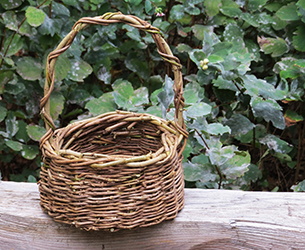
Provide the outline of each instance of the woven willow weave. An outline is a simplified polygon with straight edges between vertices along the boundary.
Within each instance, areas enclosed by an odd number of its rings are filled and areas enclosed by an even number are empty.
[[[79,228],[87,230],[98,230],[103,229],[114,231],[125,228],[144,227],[157,224],[165,220],[173,219],[184,206],[184,182],[181,161],[187,135],[182,115],[184,105],[181,66],[178,59],[173,55],[158,29],[146,22],[134,16],[124,15],[120,13],[107,13],[102,16],[91,18],[81,18],[53,52],[49,54],[46,67],[46,73],[45,94],[41,101],[41,113],[44,119],[47,131],[40,141],[40,146],[42,153],[43,166],[40,173],[41,177],[39,189],[42,209],[58,222],[74,225]],[[107,112],[96,117],[72,123],[64,128],[56,129],[50,114],[49,99],[54,86],[55,72],[55,63],[59,55],[69,48],[78,32],[90,24],[106,25],[123,22],[151,34],[157,46],[158,52],[164,60],[171,64],[174,73],[175,109],[175,121],[168,121],[149,114],[136,113],[121,111]]]

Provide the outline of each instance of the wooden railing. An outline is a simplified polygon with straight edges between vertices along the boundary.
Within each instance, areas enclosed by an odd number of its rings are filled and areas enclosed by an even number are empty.
[[[276,250],[285,249],[305,249],[305,193],[284,193],[250,192],[219,190],[185,189],[186,206],[179,214],[177,218],[171,221],[167,221],[155,226],[130,230],[124,230],[114,233],[102,231],[96,232],[87,232],[65,225],[54,222],[48,215],[44,214],[40,208],[38,186],[32,183],[1,182],[0,183],[0,250],[23,249],[37,250],[46,249],[83,249],[87,250],[96,249],[114,250],[157,249],[163,250],[168,249],[188,250],[217,249],[272,249]]]

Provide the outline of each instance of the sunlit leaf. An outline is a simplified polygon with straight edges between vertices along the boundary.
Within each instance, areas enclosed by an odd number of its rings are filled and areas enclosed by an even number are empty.
[[[31,26],[36,27],[40,26],[43,22],[45,18],[46,15],[45,14],[43,11],[37,8],[30,6],[26,9],[26,14],[25,14],[27,19],[26,20]]]
[[[186,111],[186,115],[192,118],[203,116],[207,115],[211,113],[212,108],[209,104],[202,102],[198,103],[196,103],[189,107]]]
[[[217,135],[221,135],[225,133],[231,133],[231,130],[229,126],[225,126],[220,123],[210,123],[212,124],[208,124],[207,128],[207,132],[210,134]]]
[[[86,62],[82,60],[78,60],[75,59],[71,60],[71,68],[67,75],[68,78],[74,81],[79,82],[83,82],[83,80],[93,72],[92,67]]]
[[[118,106],[118,107],[127,109],[128,110],[133,108],[132,101],[131,103],[131,98],[133,94],[134,91],[131,83],[126,80],[121,79],[117,79],[112,85],[113,89],[114,90],[112,94],[114,98],[115,102]]]
[[[223,164],[219,166],[221,173],[225,175],[226,177],[227,178],[234,179],[241,176],[248,170],[248,166],[250,165],[250,161],[251,159],[250,154],[246,151],[234,151],[235,155],[231,158],[230,158]]]
[[[86,105],[86,109],[88,109],[91,114],[95,115],[99,115],[104,113],[113,111],[117,109],[116,102],[115,104],[114,98],[112,95],[112,93],[106,93],[101,96],[101,97],[94,99],[90,100]]]

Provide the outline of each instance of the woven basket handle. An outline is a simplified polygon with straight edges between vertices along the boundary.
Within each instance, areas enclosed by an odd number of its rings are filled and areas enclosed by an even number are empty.
[[[183,109],[184,105],[183,90],[183,83],[181,69],[181,65],[179,59],[173,55],[168,45],[164,39],[159,29],[152,26],[147,22],[137,17],[123,14],[118,12],[119,13],[107,13],[101,16],[95,17],[88,17],[82,18],[75,23],[72,29],[60,43],[55,50],[48,55],[46,67],[46,77],[44,89],[44,96],[41,100],[40,106],[41,110],[41,114],[45,122],[46,129],[50,132],[49,129],[55,130],[55,126],[50,114],[50,101],[49,103],[51,92],[53,91],[55,78],[55,64],[58,57],[69,48],[78,32],[86,27],[90,24],[108,25],[112,23],[117,23],[122,22],[151,34],[158,48],[158,52],[163,59],[171,64],[174,75],[174,86],[173,86],[175,94],[174,102],[175,106],[175,121],[176,125],[180,131],[184,130],[185,126],[183,118]]]

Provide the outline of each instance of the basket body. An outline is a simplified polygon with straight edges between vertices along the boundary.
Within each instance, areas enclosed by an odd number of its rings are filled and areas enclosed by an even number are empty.
[[[40,140],[43,164],[40,174],[41,178],[39,187],[41,208],[57,221],[73,225],[79,228],[87,230],[98,230],[103,229],[113,231],[126,228],[144,227],[157,224],[164,220],[174,219],[184,205],[184,181],[182,167],[182,152],[185,146],[187,135],[183,118],[183,109],[184,105],[183,92],[182,67],[178,58],[174,56],[159,30],[137,17],[123,14],[119,13],[107,13],[98,17],[85,17],[76,22],[71,31],[49,55],[47,59],[44,95],[40,102],[41,114],[44,120],[47,132]],[[158,53],[166,62],[170,63],[174,76],[174,83],[173,87],[175,94],[174,100],[175,112],[174,121],[168,121],[149,114],[143,114],[121,111],[116,111],[103,114],[96,117],[73,123],[64,128],[56,129],[50,113],[50,95],[54,88],[55,76],[55,64],[58,56],[68,49],[79,31],[90,24],[99,25],[108,25],[122,22],[151,34],[156,44]]]
[[[52,136],[42,144],[43,161],[44,165],[41,170],[40,192],[42,208],[56,221],[73,225],[86,230],[95,230],[106,229],[113,231],[125,228],[144,227],[160,223],[161,221],[175,218],[178,212],[184,205],[184,184],[181,158],[178,154],[179,150],[176,135],[172,133],[176,129],[169,124],[170,132],[161,125],[169,123],[164,120],[147,114],[141,114],[118,111],[104,114],[98,117],[71,124],[65,128],[57,129]],[[111,163],[125,159],[125,163],[115,165]]]

